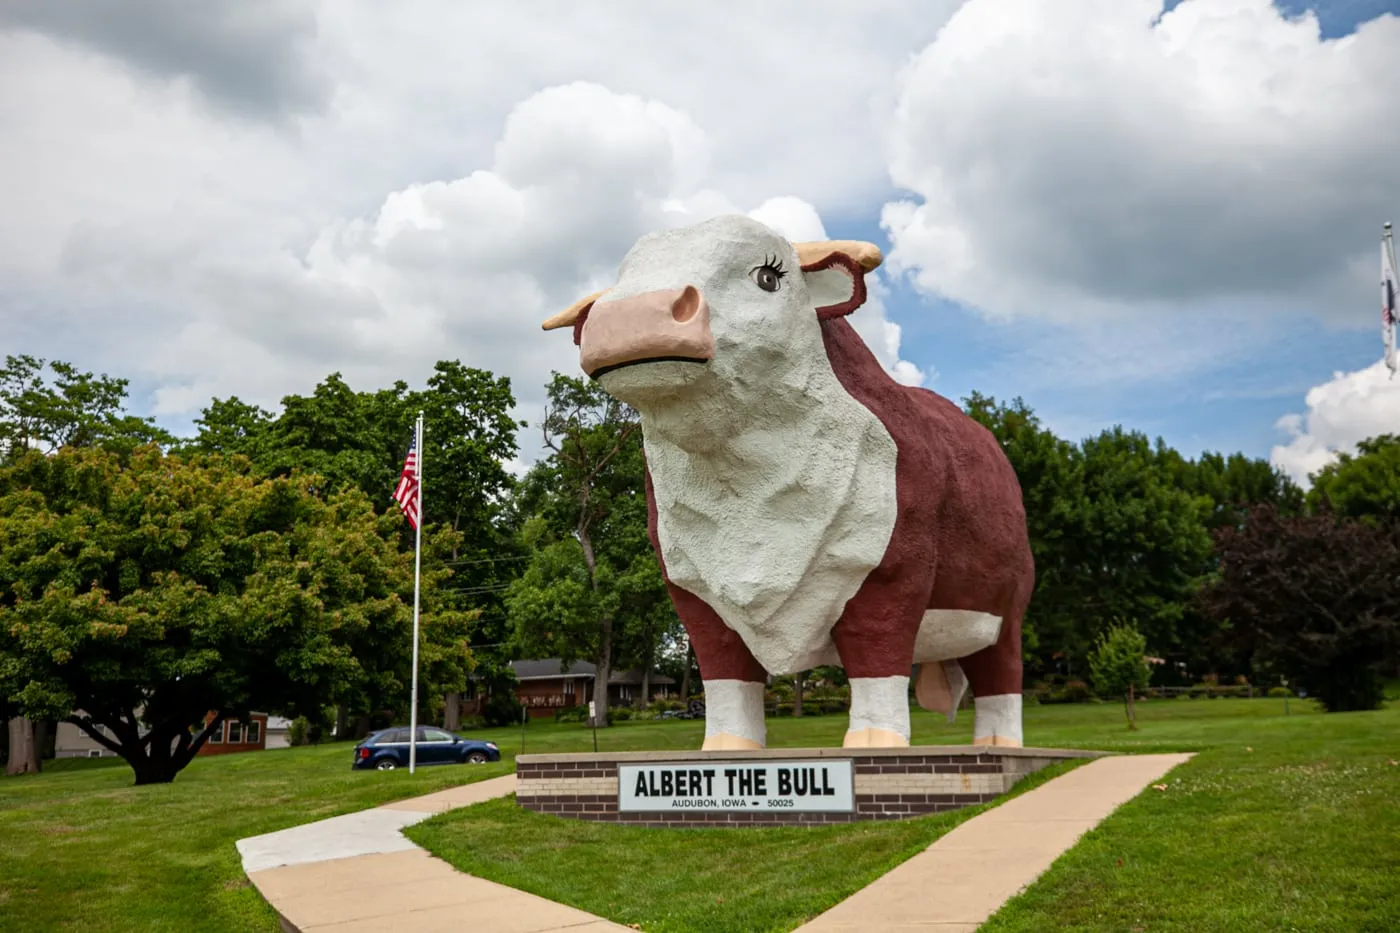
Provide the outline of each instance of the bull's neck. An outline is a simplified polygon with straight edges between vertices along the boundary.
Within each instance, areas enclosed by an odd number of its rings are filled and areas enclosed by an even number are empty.
[[[751,382],[739,383],[671,404],[640,408],[642,428],[648,444],[666,444],[693,456],[724,458],[732,469],[748,467],[764,469],[789,456],[783,439],[797,432],[811,436],[824,421],[841,417],[826,403],[833,392],[846,394],[824,356],[817,361],[767,371]]]

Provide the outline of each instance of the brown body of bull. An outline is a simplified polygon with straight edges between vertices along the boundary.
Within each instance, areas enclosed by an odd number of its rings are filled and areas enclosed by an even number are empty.
[[[982,611],[1003,619],[997,643],[959,660],[974,697],[1020,693],[1022,676],[1021,626],[1034,584],[1034,571],[1018,479],[993,435],[948,400],[928,390],[904,386],[892,380],[844,316],[822,321],[824,342],[833,368],[845,389],[880,419],[897,444],[897,521],[882,563],[870,573],[832,631],[842,666],[850,677],[907,676],[913,663],[915,638],[926,609]],[[668,581],[669,593],[693,645],[703,678],[764,682],[767,674],[741,639],[704,601]],[[657,535],[657,512],[648,475],[649,535],[665,573],[664,561]],[[919,698],[928,705],[925,688]]]

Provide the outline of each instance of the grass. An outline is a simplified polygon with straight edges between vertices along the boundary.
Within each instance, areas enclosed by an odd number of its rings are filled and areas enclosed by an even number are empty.
[[[1126,751],[1198,751],[1198,756],[1167,778],[1167,792],[1149,791],[1118,811],[984,928],[988,931],[1333,931],[1395,933],[1400,921],[1400,765],[1400,707],[1373,713],[1320,715],[1311,703],[1264,700],[1196,700],[1140,702],[1140,730],[1130,733],[1116,704],[1030,707],[1025,720],[1030,744]],[[599,825],[525,812],[503,801],[434,818],[408,831],[411,837],[458,868],[657,933],[790,930],[913,855],[977,811],[970,810],[887,824],[756,830],[657,830]],[[769,721],[774,745],[838,743],[845,719],[834,716],[802,721]],[[916,742],[966,742],[966,722],[953,726],[916,713]],[[612,729],[608,741],[629,749],[640,725]],[[530,736],[538,752],[552,742]]]
[[[512,796],[410,827],[408,837],[458,869],[650,931],[728,933],[788,930],[859,890],[989,805],[901,821],[808,827],[768,827],[757,830],[662,830],[591,823],[538,814],[518,808]],[[1022,793],[1083,762],[1060,763],[1019,782],[1015,794]]]
[[[1400,766],[1400,707],[1376,713],[1319,715],[1311,704],[1294,700],[1287,718],[1281,700],[1197,700],[1141,702],[1139,732],[1124,729],[1121,708],[1112,704],[1028,707],[1026,733],[1030,744],[1128,751],[1201,750],[1201,755],[1170,777],[1171,789],[1138,798],[1109,819],[986,927],[995,931],[1047,930],[1400,930],[1395,895],[1400,882]],[[508,760],[495,766],[426,768],[418,772],[350,772],[347,744],[198,759],[170,785],[134,788],[129,768],[104,761],[52,763],[42,775],[0,780],[0,930],[276,932],[276,918],[241,874],[235,840],[510,771],[521,730],[474,731],[499,743]],[[521,887],[653,930],[785,929],[905,858],[970,814],[961,812],[890,824],[762,830],[654,830],[598,826],[522,812],[500,801],[441,817],[413,830],[449,859],[480,858],[479,874],[497,879],[552,863],[565,867],[546,878],[552,889]],[[698,722],[622,723],[597,735],[602,750],[698,748],[703,728]],[[773,746],[840,745],[845,716],[769,720]],[[525,733],[526,752],[590,751],[592,734],[583,726],[535,723]],[[914,713],[916,743],[968,743],[970,716],[950,726],[931,715]]]
[[[1259,720],[1226,741],[1206,748],[1173,775],[1165,792],[1147,792],[1125,805],[1061,858],[1035,885],[1003,907],[983,929],[984,933],[1028,933],[1034,931],[1201,933],[1208,931],[1269,931],[1279,933],[1396,933],[1400,925],[1400,708],[1382,712]]]
[[[198,758],[169,785],[134,787],[131,769],[118,759],[48,761],[41,775],[0,779],[0,931],[267,931],[279,931],[276,916],[246,880],[234,845],[235,840],[511,771],[510,764],[424,768],[411,777],[405,772],[350,772],[350,745],[337,745]]]

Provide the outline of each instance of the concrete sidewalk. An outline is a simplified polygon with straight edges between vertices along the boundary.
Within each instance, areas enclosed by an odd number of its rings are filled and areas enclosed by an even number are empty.
[[[972,933],[1009,899],[1030,884],[1085,833],[1126,802],[1192,755],[1186,754],[1111,756],[1095,760],[967,821],[912,858],[820,916],[798,928],[797,933],[835,933],[839,931],[925,930],[938,933]]]
[[[237,846],[250,881],[280,916],[288,933],[360,933],[366,931],[398,930],[425,933],[473,928],[505,933],[546,933],[551,930],[590,933],[629,929],[588,913],[537,896],[462,873],[417,847],[400,831],[437,813],[511,794],[515,789],[515,775],[509,775],[238,841]]]
[[[469,927],[503,933],[624,931],[628,928],[580,910],[460,872],[415,846],[400,831],[437,813],[507,795],[516,789],[514,774],[239,841],[237,845],[248,878],[279,914],[288,933],[356,933],[389,929],[411,933],[444,933]],[[942,933],[972,933],[1007,900],[1031,883],[1083,834],[1190,755],[1138,755],[1097,759],[966,822],[925,850],[799,929],[799,933],[922,929]]]

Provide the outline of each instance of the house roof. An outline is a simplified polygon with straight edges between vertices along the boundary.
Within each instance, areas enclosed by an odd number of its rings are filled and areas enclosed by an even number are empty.
[[[559,658],[512,661],[510,664],[519,681],[526,681],[571,678],[592,680],[596,675],[596,666],[589,662],[577,661],[565,668]],[[639,668],[627,671],[615,671],[610,674],[609,684],[641,685],[642,673]],[[674,679],[653,672],[651,679],[652,685],[671,685],[675,683]]]
[[[572,678],[594,678],[596,671],[595,665],[585,662],[576,662],[565,669],[561,660],[557,658],[513,661],[509,663],[519,681],[547,679]]]

